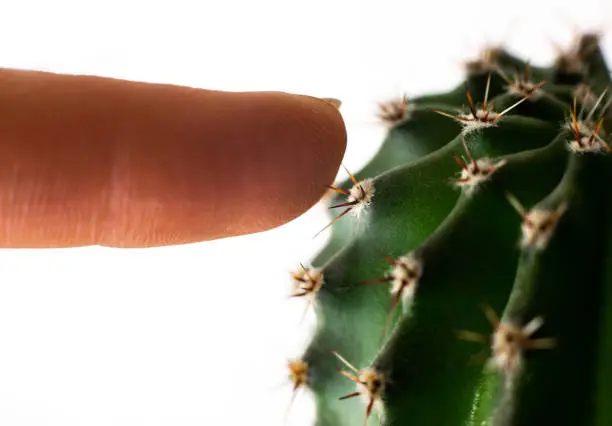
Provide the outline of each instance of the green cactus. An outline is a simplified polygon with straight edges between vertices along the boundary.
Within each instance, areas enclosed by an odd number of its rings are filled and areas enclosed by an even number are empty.
[[[316,396],[317,426],[357,426],[364,424],[427,426],[531,426],[551,425],[612,426],[612,158],[606,139],[612,130],[610,78],[597,36],[587,33],[549,68],[536,68],[501,49],[492,49],[468,66],[466,82],[450,92],[400,100],[381,106],[381,117],[391,125],[380,151],[364,168],[335,187],[330,207],[340,219],[333,221],[330,243],[307,265],[294,273],[294,296],[308,298],[316,311],[317,329],[300,362],[299,376],[292,372],[294,388],[306,387]]]

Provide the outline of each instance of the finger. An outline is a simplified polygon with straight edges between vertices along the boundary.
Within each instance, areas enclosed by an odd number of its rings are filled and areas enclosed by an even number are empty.
[[[18,70],[0,70],[0,247],[71,247],[97,244],[118,247],[145,247],[189,243],[262,231],[281,225],[298,216],[315,204],[335,177],[346,148],[346,130],[339,112],[331,103],[315,98],[276,92],[257,92],[243,93],[212,91],[167,85],[134,82],[89,76],[77,76]]]

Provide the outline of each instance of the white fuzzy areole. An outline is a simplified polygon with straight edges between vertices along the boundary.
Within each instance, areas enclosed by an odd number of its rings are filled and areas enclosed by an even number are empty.
[[[522,364],[522,359],[523,345],[529,336],[524,333],[522,329],[512,324],[501,324],[493,335],[492,339],[493,365],[497,368],[507,373],[515,372],[519,370]]]
[[[306,281],[304,282],[294,278],[293,281],[293,286],[294,292],[305,292],[310,297],[314,297],[319,290],[322,286],[324,282],[324,276],[323,271],[319,268],[309,268],[305,270],[301,269],[296,275]]]
[[[474,131],[482,129],[496,126],[496,118],[499,114],[491,110],[490,112],[482,109],[476,110],[476,117],[473,116],[471,112],[466,114],[462,114],[457,117],[460,119],[456,120],[463,126],[462,132],[464,135]]]
[[[365,209],[367,207],[371,204],[375,191],[374,183],[374,179],[370,178],[359,182],[350,189],[348,198],[348,202],[357,202],[353,207],[352,205],[351,213],[357,217],[361,215]]]
[[[399,99],[396,99],[385,102],[379,104],[379,111],[378,116],[381,120],[393,124],[409,119],[414,109],[414,105],[408,102],[408,98],[404,96]]]
[[[459,180],[455,181],[455,185],[461,188],[467,195],[471,195],[477,188],[485,182],[488,181],[495,171],[507,163],[505,160],[495,162],[488,158],[485,157],[475,161],[475,163],[467,164],[467,169],[461,169]]]
[[[575,124],[581,136],[586,137],[590,137],[595,133],[596,123],[591,121],[583,120],[578,120]],[[606,133],[602,126],[597,133],[595,139],[601,140],[606,137]],[[572,120],[565,122],[565,128],[574,131],[575,129],[574,124]]]
[[[372,367],[368,367],[361,372],[358,377],[361,383],[357,383],[357,390],[366,402],[379,399],[383,390],[384,378],[382,374]]]
[[[564,127],[574,133],[574,139],[568,141],[567,146],[570,151],[575,154],[592,153],[608,152],[612,150],[606,143],[606,133],[603,127],[599,126],[589,118],[594,114],[597,107],[601,99],[596,100],[591,110],[588,115],[587,119],[574,121],[574,117],[564,123]],[[576,136],[580,137],[577,140]]]
[[[565,207],[563,206],[556,211],[547,211],[539,209],[534,209],[526,214],[521,226],[522,234],[521,247],[526,248],[531,248],[539,251],[545,249],[549,241],[553,234],[560,217],[565,212]]]
[[[395,264],[392,269],[391,275],[393,279],[391,287],[391,293],[394,295],[401,291],[404,298],[412,298],[414,294],[423,270],[423,262],[412,253],[407,255],[402,256],[397,259]]]
[[[603,142],[597,138],[592,138],[584,136],[580,138],[582,139],[580,144],[576,139],[569,141],[568,146],[569,150],[574,153],[578,154],[583,153],[594,153],[609,152],[610,148]]]
[[[297,388],[307,383],[308,377],[308,364],[304,361],[300,359],[296,359],[288,362],[289,376],[290,380],[293,386]]]
[[[523,352],[529,345],[531,336],[542,326],[544,320],[540,317],[536,317],[521,327],[515,324],[505,322],[501,323],[493,335],[491,345],[493,354],[492,361],[492,365],[508,374],[516,373],[521,369],[523,361]]]
[[[359,392],[361,399],[366,406],[373,402],[373,412],[376,412],[379,418],[379,421],[384,418],[384,407],[382,403],[382,395],[384,388],[385,379],[384,375],[372,367],[365,368],[367,369],[362,370],[358,377],[359,381],[364,383],[356,383],[356,391]]]
[[[519,95],[525,97],[529,97],[529,100],[536,100],[542,97],[544,92],[539,88],[537,84],[531,81],[516,81],[508,86],[508,92],[514,94]]]

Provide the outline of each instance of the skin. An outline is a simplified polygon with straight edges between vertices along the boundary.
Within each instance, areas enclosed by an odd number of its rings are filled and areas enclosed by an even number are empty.
[[[346,148],[346,129],[338,109],[326,101],[312,97],[276,92],[225,92],[87,76],[64,75],[33,71],[2,69],[0,73],[0,248],[53,248],[95,245],[138,248],[192,243],[264,231],[281,225],[301,215],[318,201],[335,178]]]

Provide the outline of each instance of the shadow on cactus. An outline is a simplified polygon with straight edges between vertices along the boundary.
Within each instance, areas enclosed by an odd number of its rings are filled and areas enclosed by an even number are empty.
[[[608,136],[612,130],[610,79],[597,36],[585,34],[549,68],[534,67],[501,49],[488,50],[481,60],[468,64],[466,82],[450,92],[381,104],[381,118],[389,123],[389,133],[378,154],[361,170],[334,187],[330,206],[336,212],[329,244],[294,276],[296,294],[307,295],[317,315],[317,331],[302,357],[304,379],[299,382],[315,394],[318,426],[356,426],[367,424],[426,426],[471,426],[612,425],[612,163]]]

